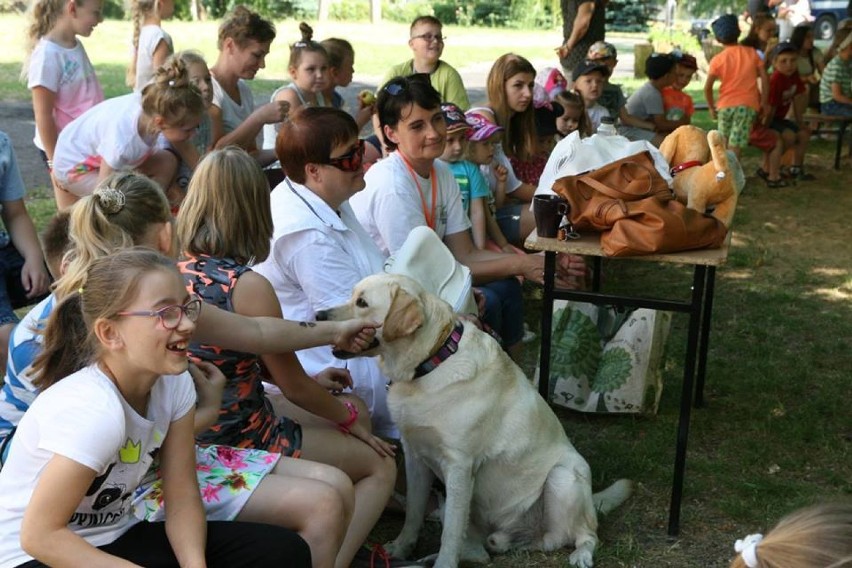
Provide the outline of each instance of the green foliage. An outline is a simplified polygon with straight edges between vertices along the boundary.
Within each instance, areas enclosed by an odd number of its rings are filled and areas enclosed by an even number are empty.
[[[239,4],[243,4],[267,18],[280,19],[285,18],[308,19],[317,17],[318,4],[317,0],[201,0],[204,7],[210,18],[216,19],[220,18],[235,6]]]
[[[686,11],[694,17],[706,17],[708,18],[718,16],[727,13],[732,13],[736,14],[742,12],[745,7],[745,3],[740,0],[690,0],[686,4]]]
[[[491,27],[507,27],[523,29],[531,29],[554,26],[554,20],[560,18],[559,5],[555,0],[512,0],[508,2],[501,0],[476,0],[472,2],[461,0],[446,0],[433,5],[434,15],[446,25],[455,24],[465,26],[477,25]]]
[[[384,0],[382,3],[382,12],[383,18],[393,22],[406,23],[410,23],[419,16],[430,15],[436,15],[431,3],[425,0],[415,0],[411,1],[399,0]]]
[[[649,26],[649,21],[660,8],[660,2],[656,0],[611,0],[606,7],[606,31],[642,32],[647,31]]]
[[[340,0],[342,1],[332,3],[329,12],[330,19],[345,21],[368,21],[370,18],[370,9],[369,0]]]
[[[653,46],[655,51],[667,53],[678,47],[683,52],[697,56],[702,52],[702,48],[697,39],[694,35],[690,34],[683,24],[675,26],[671,29],[667,29],[662,25],[656,25],[651,28],[649,35],[649,40]]]

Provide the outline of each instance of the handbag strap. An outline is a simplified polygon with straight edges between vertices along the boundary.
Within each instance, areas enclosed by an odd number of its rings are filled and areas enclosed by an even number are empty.
[[[618,165],[617,171],[621,171],[625,167],[629,165],[634,165],[640,168],[643,172],[647,174],[647,187],[641,194],[627,193],[608,186],[593,177],[590,173],[578,178],[578,182],[585,183],[606,196],[616,199],[622,199],[635,200],[650,196],[653,185],[653,174],[643,165],[637,162],[631,161],[625,161]]]

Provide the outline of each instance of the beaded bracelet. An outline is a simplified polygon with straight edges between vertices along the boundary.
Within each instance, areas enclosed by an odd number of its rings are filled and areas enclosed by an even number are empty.
[[[350,434],[350,429],[358,419],[359,413],[358,409],[352,402],[346,401],[342,404],[347,408],[349,412],[349,416],[347,420],[343,422],[337,424],[339,430],[346,434]]]

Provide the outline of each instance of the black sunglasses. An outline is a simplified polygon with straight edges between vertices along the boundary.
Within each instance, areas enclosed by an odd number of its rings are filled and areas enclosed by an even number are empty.
[[[363,159],[365,151],[365,140],[359,139],[356,146],[346,153],[338,157],[329,159],[325,164],[336,168],[344,172],[355,172],[361,169],[363,165]]]

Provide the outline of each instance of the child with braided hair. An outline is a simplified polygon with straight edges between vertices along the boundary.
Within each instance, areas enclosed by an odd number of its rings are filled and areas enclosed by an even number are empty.
[[[161,28],[161,21],[172,17],[175,9],[174,0],[133,0],[131,6],[133,29],[133,53],[130,65],[127,72],[126,83],[137,92],[141,91],[153,78],[155,70],[165,63],[167,57],[174,52],[172,37]]]
[[[88,37],[102,19],[102,0],[33,0],[28,14],[29,22],[26,32],[27,41],[21,74],[32,94],[35,128],[34,143],[41,155],[50,173],[53,168],[53,161],[58,135],[65,126],[89,109],[103,100],[104,96],[93,67],[79,37]],[[54,194],[60,209],[74,203],[75,197],[54,184]]]

